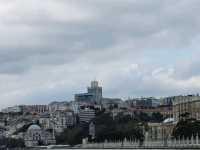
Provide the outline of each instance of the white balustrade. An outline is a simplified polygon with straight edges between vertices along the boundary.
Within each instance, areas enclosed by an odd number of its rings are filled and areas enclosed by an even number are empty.
[[[122,141],[109,141],[105,140],[105,142],[101,143],[88,143],[87,139],[83,141],[82,147],[85,148],[136,148],[140,147],[155,148],[169,147],[174,148],[190,148],[194,147],[196,148],[200,148],[200,143],[199,138],[197,133],[196,136],[192,135],[193,136],[189,139],[190,138],[184,138],[184,137],[176,139],[177,138],[171,139],[167,140],[169,141],[159,140],[155,140],[153,141],[149,139],[144,141],[143,142],[141,145],[140,141],[133,139],[135,140],[129,140],[125,139]]]

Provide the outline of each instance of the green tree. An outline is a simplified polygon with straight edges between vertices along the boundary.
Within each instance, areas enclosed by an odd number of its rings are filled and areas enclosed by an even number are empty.
[[[162,122],[164,119],[163,115],[161,113],[157,112],[153,113],[152,112],[151,121],[156,122]]]
[[[145,122],[149,122],[151,119],[151,117],[146,113],[141,112],[138,117],[140,121]]]
[[[86,131],[84,128],[77,126],[77,127],[65,129],[60,135],[56,136],[56,143],[59,144],[66,144],[73,145],[80,144],[82,143],[82,139],[87,136],[87,130],[88,132],[87,128]]]
[[[179,137],[183,138],[183,137],[187,138],[191,138],[192,135],[194,135],[194,136],[198,134],[199,136],[200,134],[200,121],[198,121],[194,119],[181,119],[177,124],[173,130],[173,135],[175,138],[179,138]]]
[[[119,114],[113,121],[113,119],[109,113],[96,117],[94,121],[96,126],[96,141],[101,142],[105,141],[106,139],[109,140],[123,140],[124,138],[131,139],[135,139],[140,140],[142,141],[144,137],[142,132],[142,128],[140,126],[137,121],[133,120],[130,119],[132,118],[128,115]]]
[[[124,140],[124,138],[130,139],[134,140],[132,139],[143,141],[144,137],[142,128],[143,124],[142,124],[136,120],[133,120],[130,115],[126,115],[120,114],[113,119],[112,115],[110,113],[100,112],[92,121],[94,122],[95,126],[95,141],[98,142],[103,142],[106,140]],[[88,137],[88,128],[85,128],[78,126],[70,129],[65,129],[63,133],[56,137],[57,144],[68,144],[72,145],[79,144],[82,142],[82,138]]]
[[[2,138],[0,141],[0,147],[11,148],[21,148],[25,147],[24,140],[23,139],[19,139],[7,138]]]

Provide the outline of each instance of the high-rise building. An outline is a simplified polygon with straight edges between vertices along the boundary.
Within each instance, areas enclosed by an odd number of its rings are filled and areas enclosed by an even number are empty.
[[[80,123],[89,123],[95,116],[95,110],[87,108],[83,108],[85,109],[80,109],[79,115]]]
[[[85,93],[75,94],[75,101],[82,102],[89,102],[94,103],[101,104],[102,98],[102,86],[101,88],[98,84],[98,81],[92,81],[91,84],[91,86],[87,88],[87,93]]]
[[[102,97],[102,86],[101,88],[98,84],[98,81],[92,81],[91,83],[91,87],[88,87],[88,93],[92,94],[93,96],[93,101],[94,101],[99,104],[101,103]]]

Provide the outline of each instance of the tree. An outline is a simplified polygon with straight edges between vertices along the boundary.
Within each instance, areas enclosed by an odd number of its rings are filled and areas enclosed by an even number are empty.
[[[140,121],[144,122],[148,122],[152,119],[151,118],[147,113],[141,112],[138,117]]]
[[[113,119],[109,113],[105,114],[103,114],[95,118],[94,120],[96,127],[96,141],[98,142],[102,142],[106,140],[124,140],[124,138],[131,139],[143,140],[144,136],[142,132],[142,129],[137,121],[133,120],[131,120],[131,116],[127,115],[119,114],[113,121]]]
[[[183,137],[187,138],[191,138],[192,135],[194,135],[194,136],[198,134],[199,136],[200,134],[200,121],[198,121],[194,119],[181,119],[177,124],[173,130],[173,136],[176,138],[180,138],[178,137],[183,138]]]
[[[120,114],[114,119],[110,113],[100,112],[102,113],[98,113],[98,114],[92,121],[95,125],[95,139],[92,141],[99,142],[103,142],[106,140],[124,140],[124,138],[126,138],[132,140],[138,140],[143,141],[144,137],[142,127],[144,125],[137,121],[132,119],[130,115],[126,115]],[[65,129],[63,133],[56,137],[57,144],[68,144],[73,145],[82,143],[82,139],[89,136],[88,129],[83,127],[78,126],[71,129]]]
[[[113,106],[115,109],[118,108],[118,104],[114,104],[114,106]]]
[[[179,117],[184,120],[187,119],[189,119],[190,113],[188,112],[186,112],[182,114],[181,113]]]
[[[0,141],[0,145],[1,147],[10,148],[21,148],[25,147],[24,140],[23,139],[19,139],[7,138],[2,138]]]
[[[66,144],[73,145],[80,144],[82,143],[82,139],[87,136],[87,130],[88,132],[87,128],[86,130],[82,127],[76,126],[78,127],[71,128],[71,129],[69,128],[65,129],[60,135],[56,136],[56,143],[59,144]]]
[[[109,105],[109,110],[113,110],[114,109],[113,105]]]
[[[131,120],[132,120],[132,119],[131,115],[123,115],[123,113],[119,113],[115,118],[115,122],[116,121],[119,123],[126,123]]]

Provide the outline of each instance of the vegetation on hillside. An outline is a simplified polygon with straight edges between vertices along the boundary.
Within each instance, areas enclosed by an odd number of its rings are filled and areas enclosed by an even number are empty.
[[[88,139],[91,141],[98,142],[103,142],[106,140],[124,140],[124,138],[137,140],[142,141],[144,140],[143,129],[142,131],[143,124],[142,124],[136,120],[133,120],[130,115],[124,115],[120,114],[114,118],[112,116],[110,113],[98,112],[98,114],[93,121],[95,125],[95,139],[91,140],[92,139]],[[80,144],[82,143],[82,138],[88,137],[88,127],[83,127],[79,125],[71,129],[65,129],[63,133],[56,137],[57,144],[67,144],[71,145]]]
[[[95,141],[100,142],[102,142],[106,140],[124,140],[125,138],[134,140],[132,139],[143,141],[144,139],[142,128],[143,125],[137,121],[133,120],[130,115],[124,115],[120,114],[113,119],[109,113],[102,113],[101,115],[97,116],[94,120],[96,131],[96,137]]]

